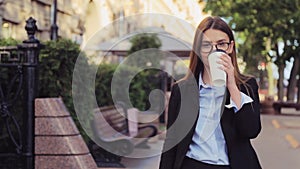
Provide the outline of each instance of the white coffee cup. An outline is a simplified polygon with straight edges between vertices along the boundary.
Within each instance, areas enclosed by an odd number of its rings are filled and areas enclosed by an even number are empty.
[[[209,67],[210,65],[210,73],[213,86],[219,86],[217,87],[224,86],[226,83],[226,77],[227,79],[226,72],[218,67],[222,65],[216,62],[220,60],[221,60],[220,57],[224,52],[220,51],[216,51],[211,53],[210,53],[208,57]]]

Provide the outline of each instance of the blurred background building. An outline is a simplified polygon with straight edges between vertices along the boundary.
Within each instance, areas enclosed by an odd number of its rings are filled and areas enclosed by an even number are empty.
[[[37,20],[38,31],[36,34],[37,38],[43,41],[49,40],[51,32],[51,21],[53,14],[53,1],[51,0],[0,0],[0,38],[9,38],[9,37],[20,40],[26,39],[27,34],[24,32],[25,20],[31,16]],[[59,25],[58,34],[60,37],[64,37],[72,39],[80,43],[82,42],[82,36],[84,32],[84,24],[83,20],[84,12],[84,8],[79,5],[85,1],[83,0],[58,0],[57,3],[57,25]]]
[[[72,0],[57,0],[57,8],[54,9],[53,4],[54,0],[0,0],[0,37],[3,38],[25,39],[26,35],[24,31],[25,21],[30,15],[37,20],[38,32],[35,36],[42,41],[50,40],[51,30],[51,21],[53,21],[53,14],[56,13],[58,29],[58,36],[74,40],[80,44],[84,44],[89,39],[98,31],[102,28],[116,20],[120,21],[114,30],[109,30],[105,37],[103,37],[98,41],[107,41],[112,37],[118,35],[122,35],[142,27],[145,23],[141,20],[133,22],[126,20],[127,16],[146,13],[160,13],[175,16],[188,22],[195,27],[204,16],[202,12],[203,5],[194,0],[158,0],[154,1],[148,0]],[[194,33],[186,29],[183,25],[175,24],[171,27],[162,24],[168,22],[164,20],[160,21],[158,17],[156,23],[151,23],[153,26],[162,27],[168,32],[179,32],[184,33],[187,41],[191,41]]]

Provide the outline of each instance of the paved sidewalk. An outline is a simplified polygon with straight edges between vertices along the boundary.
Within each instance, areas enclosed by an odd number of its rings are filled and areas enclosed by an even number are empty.
[[[262,115],[262,131],[258,137],[252,141],[258,155],[261,163],[264,169],[299,169],[300,167],[300,116],[290,115]],[[151,149],[136,149],[134,153],[136,157],[143,156],[146,154],[152,153],[154,155],[148,157],[140,158],[123,158],[122,162],[127,168],[134,169],[158,169],[160,157],[159,153],[161,149],[163,144],[163,140],[157,140],[150,143]],[[298,114],[300,112],[292,113],[293,114]]]
[[[163,142],[162,140],[158,140],[158,141],[151,143],[149,143],[150,149],[136,149],[133,153],[135,157],[127,158],[123,158],[122,160],[122,164],[123,164],[127,167],[125,168],[134,169],[158,169],[159,165],[161,148],[162,148]],[[143,157],[144,158],[139,158],[139,157]]]
[[[262,115],[262,121],[263,127],[262,131],[257,139],[253,140],[253,144],[257,152],[263,168],[266,169],[299,169],[300,167],[300,116],[292,116],[276,115],[278,116],[270,115]]]

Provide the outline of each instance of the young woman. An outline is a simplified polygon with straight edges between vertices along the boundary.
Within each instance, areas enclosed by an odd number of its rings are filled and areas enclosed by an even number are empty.
[[[231,28],[219,17],[206,17],[199,25],[196,31],[193,46],[193,50],[190,54],[190,71],[185,78],[180,81],[173,86],[169,103],[168,113],[167,132],[160,163],[160,169],[260,169],[261,167],[256,154],[251,144],[250,139],[256,138],[261,130],[260,112],[258,92],[258,86],[254,77],[244,75],[239,71],[237,61],[234,37]],[[208,55],[216,50],[220,50],[224,51],[218,62],[220,64],[219,68],[225,71],[227,75],[226,84],[220,87],[214,86],[212,84],[210,73],[210,68],[208,62]]]

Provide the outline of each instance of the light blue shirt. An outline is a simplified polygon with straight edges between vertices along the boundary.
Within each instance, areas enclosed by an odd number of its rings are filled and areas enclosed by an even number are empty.
[[[199,115],[197,121],[195,132],[192,139],[189,149],[186,155],[187,156],[196,160],[206,163],[221,165],[229,165],[226,144],[223,132],[221,126],[220,121],[222,114],[222,104],[226,88],[225,86],[220,87],[205,85],[202,80],[202,76],[200,73],[199,80],[199,100],[200,104]],[[247,103],[253,102],[253,100],[248,96],[241,92],[242,106]],[[233,108],[235,112],[239,111],[236,105],[230,98],[230,104],[224,106],[229,108]]]

